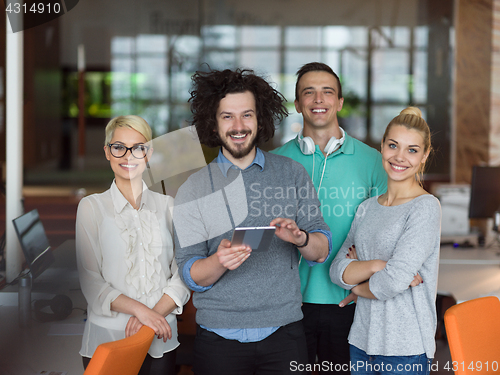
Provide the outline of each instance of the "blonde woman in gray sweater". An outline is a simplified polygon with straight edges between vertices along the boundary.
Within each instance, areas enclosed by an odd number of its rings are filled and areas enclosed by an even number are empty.
[[[426,161],[431,151],[430,130],[418,108],[408,107],[390,122],[382,139],[381,150],[383,164],[388,176],[387,193],[368,199],[359,206],[348,236],[330,268],[330,277],[334,283],[352,291],[359,296],[354,319],[349,336],[352,374],[362,375],[369,374],[429,374],[435,350],[434,336],[436,327],[436,314],[435,303],[438,273],[441,211],[438,200],[424,190],[421,184],[421,178]]]

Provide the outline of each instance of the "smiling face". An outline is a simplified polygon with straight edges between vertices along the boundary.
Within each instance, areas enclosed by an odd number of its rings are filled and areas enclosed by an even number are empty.
[[[257,133],[258,129],[256,108],[254,96],[251,92],[247,91],[242,93],[227,94],[220,102],[216,113],[216,117],[218,126],[217,130],[224,148],[228,153],[224,152],[225,156],[234,163],[234,159],[238,159],[251,158],[250,163],[253,159],[253,154],[255,147]]]
[[[298,113],[302,114],[304,123],[304,127],[309,127],[317,129],[338,127],[337,114],[342,108],[344,98],[338,98],[338,91],[339,91],[337,79],[329,73],[322,71],[311,71],[302,76],[298,84],[298,98],[295,102],[295,107]]]
[[[408,128],[402,125],[392,125],[386,137],[382,142],[381,149],[383,164],[385,170],[390,180],[399,181],[404,181],[410,179],[415,182],[415,176],[423,168],[429,152],[424,150],[424,139],[421,133],[417,130]]]
[[[136,159],[131,153],[129,149],[124,156],[120,158],[114,157],[111,153],[108,146],[104,147],[106,159],[110,161],[110,165],[115,175],[115,178],[118,183],[128,180],[133,180],[137,178],[141,178],[146,166],[146,161],[151,155],[152,150],[150,149],[146,157],[141,159]],[[111,138],[110,144],[119,144],[126,147],[130,147],[147,143],[146,139],[142,134],[135,130],[127,127],[119,127],[115,129],[112,139]]]

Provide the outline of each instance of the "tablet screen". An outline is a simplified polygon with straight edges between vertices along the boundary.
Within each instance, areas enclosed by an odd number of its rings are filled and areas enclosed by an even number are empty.
[[[271,227],[243,227],[235,228],[231,241],[232,245],[238,245],[243,244],[247,245],[251,247],[253,251],[267,251],[269,247],[275,232],[275,226]]]

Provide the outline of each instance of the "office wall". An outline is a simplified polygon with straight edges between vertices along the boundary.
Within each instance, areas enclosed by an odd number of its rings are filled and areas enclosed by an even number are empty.
[[[175,30],[182,29],[182,34],[199,33],[200,25],[279,25],[310,26],[320,25],[375,26],[414,26],[418,24],[420,0],[309,0],[305,2],[301,0],[257,0],[253,1],[229,0],[197,0],[175,1],[153,0],[144,1],[130,0],[86,0],[80,2],[73,10],[60,19],[61,25],[61,64],[65,66],[76,66],[77,58],[76,46],[82,43],[88,46],[86,56],[88,65],[106,67],[110,62],[110,41],[112,36],[131,36],[139,34],[175,34]]]
[[[6,138],[5,129],[5,83],[6,75],[5,77],[6,57],[6,36],[5,32],[6,28],[6,17],[0,17],[0,30],[5,30],[2,32],[0,31],[0,145],[5,145]],[[6,158],[5,151],[5,147],[0,147],[0,182],[4,181],[5,177],[5,170],[4,165]]]
[[[500,165],[500,0],[494,0],[493,5],[492,50],[492,76],[491,103],[490,114],[491,124],[489,148],[489,163],[492,165]]]
[[[26,160],[28,165],[46,161],[61,153],[63,140],[55,140],[63,132],[60,120],[53,115],[60,110],[61,92],[57,85],[58,75],[54,68],[76,69],[78,44],[86,45],[86,66],[101,71],[109,71],[111,62],[111,41],[114,36],[135,36],[139,34],[175,34],[176,30],[182,29],[182,34],[199,33],[200,25],[234,24],[241,25],[295,25],[300,26],[333,25],[380,27],[415,26],[428,20],[422,20],[428,13],[424,8],[433,1],[427,0],[314,0],[305,2],[301,0],[258,0],[251,2],[236,0],[189,0],[181,1],[149,0],[86,0],[81,2],[67,14],[56,20],[59,25],[55,28],[48,24],[33,29],[34,34],[27,34],[26,99],[25,117],[27,121],[26,136],[32,140],[26,146]],[[438,130],[439,137],[448,138],[449,122],[436,116],[434,127],[446,122],[445,128]],[[40,70],[37,65],[45,59],[54,63],[50,68],[44,67]],[[54,136],[52,140],[43,138],[50,132],[37,133],[46,127]],[[434,89],[430,92],[438,98],[449,97]],[[0,139],[5,136],[0,119]],[[446,156],[450,152],[444,147],[439,148]],[[438,106],[436,112],[447,106],[447,102]],[[54,35],[58,42],[53,43]],[[445,163],[447,171],[449,163]]]
[[[24,122],[24,166],[29,167],[57,159],[61,152],[61,131],[62,127],[61,114],[61,74],[59,60],[59,23],[57,19],[36,27],[23,31],[24,35],[24,106],[23,110]]]
[[[454,147],[453,180],[458,183],[470,183],[472,166],[480,164],[487,165],[500,165],[500,0],[458,0],[456,19],[456,41],[454,99],[454,138],[452,143]]]
[[[45,24],[23,31],[24,41],[24,87],[23,105],[24,129],[24,166],[36,165],[54,159],[60,154],[61,146],[61,77],[59,59],[59,20],[54,20]],[[6,128],[5,119],[5,88],[6,16],[0,22],[0,144],[5,145]],[[5,147],[0,147],[0,171],[3,167],[6,160]],[[1,171],[0,180],[6,171]]]

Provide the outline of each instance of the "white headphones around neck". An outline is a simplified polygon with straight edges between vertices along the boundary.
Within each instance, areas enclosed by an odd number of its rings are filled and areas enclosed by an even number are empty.
[[[311,137],[303,137],[303,128],[298,135],[298,140],[300,149],[303,154],[308,155],[314,154],[315,150],[315,143]],[[345,131],[340,127],[339,127],[343,136],[339,139],[333,137],[329,140],[325,147],[324,152],[328,155],[332,153],[345,142]]]

